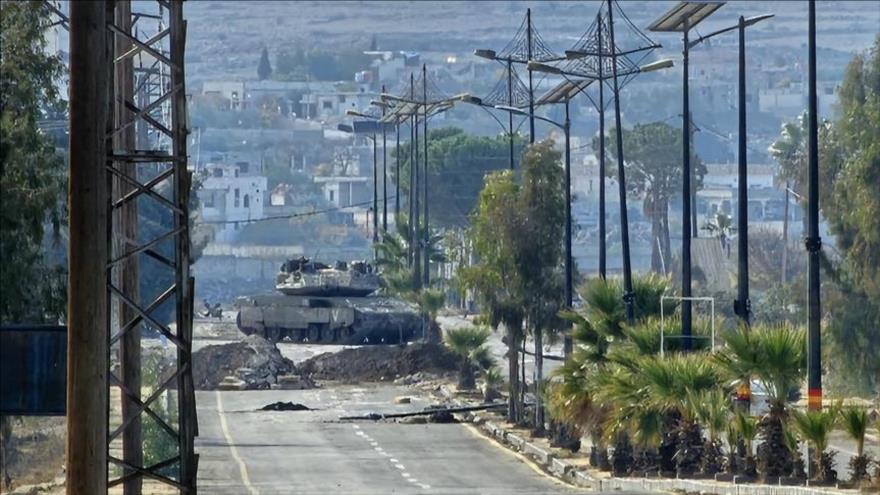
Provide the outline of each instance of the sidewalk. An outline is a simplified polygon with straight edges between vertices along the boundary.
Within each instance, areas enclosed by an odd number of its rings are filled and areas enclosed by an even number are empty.
[[[599,491],[621,490],[644,491],[677,491],[689,493],[728,495],[796,495],[819,494],[859,494],[859,490],[812,486],[787,486],[751,483],[747,484],[738,484],[713,480],[657,478],[613,477],[608,473],[591,468],[586,457],[567,450],[551,447],[547,438],[530,438],[529,431],[507,422],[502,414],[483,411],[463,413],[460,418],[471,423],[486,436],[510,449],[526,455],[545,471],[563,481],[573,485]],[[446,399],[457,406],[475,405],[475,401],[465,399],[455,394],[449,386],[441,385],[437,391]]]

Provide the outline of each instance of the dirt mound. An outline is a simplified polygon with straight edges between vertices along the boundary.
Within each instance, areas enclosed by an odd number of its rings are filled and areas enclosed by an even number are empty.
[[[304,376],[309,376],[314,379],[349,381],[390,381],[417,373],[427,373],[442,374],[457,371],[459,367],[459,358],[443,345],[416,343],[404,347],[394,346],[369,346],[347,349],[334,353],[323,353],[300,363],[299,372]]]
[[[193,354],[193,376],[196,390],[215,390],[225,377],[234,376],[244,381],[244,389],[266,389],[277,383],[278,376],[292,374],[296,372],[293,362],[282,356],[276,345],[256,335],[251,335],[239,342],[204,347]]]

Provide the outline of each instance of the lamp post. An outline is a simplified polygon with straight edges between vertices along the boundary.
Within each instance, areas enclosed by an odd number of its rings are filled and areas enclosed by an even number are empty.
[[[820,288],[819,253],[821,249],[821,238],[819,234],[818,219],[819,186],[818,181],[818,125],[817,102],[816,39],[815,0],[809,0],[808,27],[808,145],[809,152],[808,161],[808,231],[805,243],[808,257],[808,408],[819,411],[822,407],[821,356],[821,321]]]
[[[620,191],[621,221],[625,293],[624,297],[627,304],[627,314],[629,318],[632,313],[632,299],[626,295],[631,294],[632,286],[629,253],[628,225],[626,214],[625,176],[623,174],[622,134],[620,130],[619,99],[619,87],[615,85],[614,90],[616,109],[616,120],[618,138],[617,147],[619,183],[622,187]],[[600,79],[589,74],[565,70],[558,67],[532,61],[529,65],[532,70],[563,76],[567,79],[567,83],[573,85],[582,84],[584,85],[572,93],[565,93],[569,99],[585,89],[593,81],[600,81],[600,86],[605,83]],[[633,70],[618,75],[625,76],[645,72],[655,71],[673,66],[673,61],[665,59],[644,65]],[[552,102],[554,89],[546,97],[542,97],[539,103]],[[568,51],[569,56],[573,58],[581,56],[584,52]],[[567,292],[570,298],[572,291],[570,280],[567,280]],[[566,240],[567,250],[571,250],[570,233]],[[569,79],[571,77],[583,78],[580,82]],[[566,99],[566,114],[568,114],[568,103]],[[572,301],[568,298],[568,307]],[[617,74],[615,69],[612,73]]]
[[[683,59],[682,150],[683,175],[682,192],[682,346],[682,350],[687,351],[691,349],[692,319],[691,303],[692,291],[691,254],[691,193],[690,134],[689,81],[689,50],[692,45],[688,40],[690,30],[722,6],[726,2],[692,1],[682,1],[651,24],[648,29],[655,32],[681,32],[683,36]]]
[[[512,85],[511,68],[514,63],[526,65],[531,61],[548,62],[561,60],[565,57],[558,57],[549,52],[540,42],[532,24],[530,7],[526,11],[525,28],[525,39],[516,38],[507,46],[514,46],[509,55],[500,57],[493,49],[478,49],[473,51],[475,55],[489,60],[493,60],[505,63],[508,67],[509,81],[508,87],[510,97],[506,106],[512,106]],[[529,109],[528,113],[530,130],[529,137],[530,144],[534,144],[535,138],[534,120],[535,122],[534,108],[535,104],[533,78],[533,71],[528,68],[528,103]],[[522,53],[523,48],[526,55],[525,59],[515,57],[514,53]],[[508,117],[512,129],[512,115]]]
[[[382,123],[382,139],[383,145],[382,149],[383,153],[383,178],[382,182],[383,190],[383,203],[382,224],[383,236],[387,231],[387,176],[387,153],[386,128],[383,121]],[[381,114],[383,118],[385,115],[385,107],[381,105]],[[381,88],[382,93],[386,92],[383,84]]]
[[[426,66],[422,66],[422,99],[416,99],[414,77],[411,73],[410,97],[406,98],[385,93],[381,93],[381,101],[395,104],[394,111],[384,116],[383,121],[392,118],[398,119],[411,113],[414,119],[412,127],[413,137],[412,158],[410,162],[411,190],[411,213],[412,235],[410,244],[414,252],[412,259],[413,265],[413,284],[416,289],[429,284],[430,257],[427,248],[430,240],[428,194],[429,189],[428,178],[428,160],[427,119],[448,110],[460,97],[428,101]],[[418,139],[419,116],[422,120],[424,147],[424,160],[422,164],[423,183],[419,182],[419,170],[420,163]],[[419,227],[421,210],[420,205],[420,189],[423,189],[425,217],[425,231],[423,236]]]
[[[746,104],[746,86],[745,29],[763,20],[772,18],[774,14],[766,14],[747,18],[740,16],[737,24],[729,27],[724,28],[700,37],[689,43],[689,49],[715,36],[735,30],[738,30],[738,143],[738,211],[737,215],[738,245],[738,270],[737,297],[734,303],[734,310],[743,324],[748,326],[750,321],[749,275],[748,268],[748,183]]]

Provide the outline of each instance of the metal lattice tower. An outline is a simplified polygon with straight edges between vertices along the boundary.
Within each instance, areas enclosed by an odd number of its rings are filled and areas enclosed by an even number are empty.
[[[107,489],[122,485],[125,495],[148,493],[154,484],[170,486],[188,495],[196,492],[197,457],[194,453],[194,439],[198,432],[192,371],[192,329],[194,281],[190,274],[189,198],[192,178],[187,166],[186,139],[188,134],[184,60],[186,23],[183,18],[182,0],[138,1],[133,12],[131,0],[117,0],[106,4],[108,36],[107,71],[94,77],[106,77],[110,103],[107,117],[105,166],[108,173],[108,246],[110,257],[106,272],[106,295],[111,310],[105,326],[108,341],[107,376],[110,389],[107,416]],[[147,465],[142,434],[148,421],[174,444],[173,454]],[[159,363],[141,360],[142,336],[159,336],[163,343],[170,343],[175,362],[168,369]],[[44,3],[59,20],[52,24],[69,28],[70,22],[57,0]],[[142,376],[157,376],[157,382],[146,387]],[[121,416],[110,413],[121,408]]]
[[[181,1],[138,4],[134,13],[130,1],[116,1],[113,23],[108,26],[113,36],[111,118],[108,122],[107,166],[111,176],[110,206],[113,226],[110,234],[111,258],[108,276],[108,293],[112,307],[119,310],[107,323],[111,355],[118,351],[119,367],[108,369],[109,386],[119,388],[123,416],[117,420],[108,415],[109,487],[123,483],[126,493],[136,493],[146,479],[175,487],[182,493],[195,493],[197,463],[193,443],[197,430],[191,355],[192,349],[193,279],[190,275],[189,199],[192,177],[187,168],[186,140],[187,134],[184,57],[186,24]],[[141,362],[141,335],[156,334],[171,344],[177,360],[169,370],[147,368],[157,364]],[[146,465],[141,430],[150,421],[177,444],[174,455]],[[152,372],[159,378],[150,391],[142,387],[141,372]],[[141,290],[147,274],[161,289]],[[115,452],[121,438],[122,457]]]

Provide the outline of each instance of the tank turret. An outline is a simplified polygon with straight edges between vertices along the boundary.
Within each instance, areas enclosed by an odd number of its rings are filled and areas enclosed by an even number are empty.
[[[302,257],[284,262],[276,278],[276,290],[286,295],[303,295],[329,297],[348,296],[361,297],[369,295],[380,288],[380,278],[374,271],[372,265],[364,261],[356,261],[352,262],[338,261],[332,267],[323,263],[312,261],[307,258]]]

